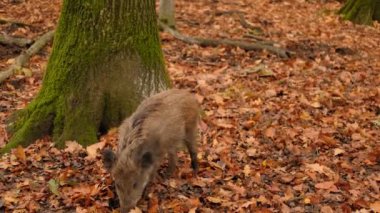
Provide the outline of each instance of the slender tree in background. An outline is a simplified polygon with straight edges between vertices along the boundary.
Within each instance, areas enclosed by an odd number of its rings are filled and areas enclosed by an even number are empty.
[[[344,19],[349,20],[355,23],[360,24],[371,25],[374,20],[380,21],[380,0],[348,0],[345,4],[340,10],[339,13],[342,14]]]
[[[164,67],[164,61],[159,40],[154,0],[80,0],[76,1],[64,0],[62,11],[54,41],[53,50],[49,61],[41,90],[35,99],[23,110],[14,115],[14,119],[10,125],[13,135],[10,141],[1,151],[2,154],[19,145],[26,146],[45,134],[52,134],[57,145],[62,147],[65,140],[75,140],[84,146],[97,141],[99,133],[119,124],[122,120],[134,110],[143,97],[164,89],[170,86],[170,81]]]
[[[175,4],[174,0],[160,0],[159,3],[159,20],[167,25],[172,28],[175,28]]]

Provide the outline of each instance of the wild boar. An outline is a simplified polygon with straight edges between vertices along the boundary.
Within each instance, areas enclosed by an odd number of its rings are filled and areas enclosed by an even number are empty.
[[[116,154],[110,150],[103,151],[103,161],[106,168],[110,171],[115,183],[115,187],[119,198],[121,212],[125,212],[134,207],[141,197],[146,186],[157,171],[164,157],[168,155],[168,167],[166,172],[166,176],[170,176],[176,166],[178,149],[184,145],[190,154],[191,164],[195,175],[198,171],[196,138],[197,136],[197,126],[199,118],[199,104],[193,95],[184,90],[175,89],[171,89],[152,96],[143,101],[132,115],[123,122],[119,129],[119,142]]]

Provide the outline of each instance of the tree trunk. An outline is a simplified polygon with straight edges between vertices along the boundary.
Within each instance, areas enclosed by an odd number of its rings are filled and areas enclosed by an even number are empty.
[[[159,3],[159,20],[164,23],[165,23],[170,27],[174,29],[175,27],[175,4],[174,0],[160,0]]]
[[[58,147],[63,147],[66,140],[74,140],[83,145],[88,145],[97,141],[99,133],[119,124],[126,116],[130,114],[144,97],[164,89],[170,86],[170,81],[166,72],[158,34],[154,0],[79,0],[75,1],[65,0],[54,41],[53,49],[43,81],[42,87],[37,97],[30,103],[28,107],[15,115],[10,130],[14,133],[10,141],[1,151],[2,154],[19,145],[26,146],[45,134],[52,134],[54,140]]]
[[[371,25],[373,20],[375,20],[380,21],[380,1],[378,0],[348,0],[345,4],[340,10],[339,13],[342,14],[344,19],[349,20],[357,24],[360,24]]]

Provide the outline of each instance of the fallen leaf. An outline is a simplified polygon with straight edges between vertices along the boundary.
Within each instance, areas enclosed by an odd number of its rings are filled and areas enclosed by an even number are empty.
[[[281,208],[281,212],[284,213],[290,213],[291,211],[291,210],[286,204],[282,203]]]
[[[376,202],[370,204],[371,211],[372,210],[376,212],[380,212],[380,201],[376,201]]]
[[[259,202],[263,204],[267,204],[268,202],[268,200],[262,195],[261,194],[257,200],[257,202]]]
[[[8,191],[3,194],[1,196],[4,201],[5,206],[6,205],[15,204],[19,202],[20,200],[19,198],[18,200],[16,193],[15,193]]]
[[[151,198],[150,196],[149,203],[148,213],[157,213],[159,209],[158,199],[157,197],[153,195]]]
[[[295,178],[295,176],[293,175],[286,175],[281,177],[281,182],[284,183],[288,183],[292,182]]]
[[[272,70],[268,69],[263,69],[259,71],[258,74],[260,77],[269,77],[274,76],[274,72]]]
[[[207,199],[209,201],[212,203],[220,204],[220,203],[224,202],[224,200],[220,198],[211,196],[208,196]]]
[[[277,93],[276,90],[272,89],[268,89],[270,90],[266,90],[265,93],[265,97],[269,98],[274,97],[278,94]]]
[[[376,126],[380,127],[380,119],[376,119],[378,120],[373,120],[372,123]]]
[[[306,121],[312,120],[312,119],[311,115],[307,112],[306,111],[302,111],[300,115],[300,119]]]
[[[344,153],[345,151],[344,150],[339,148],[335,148],[334,151],[334,156],[336,156]]]
[[[337,174],[332,170],[329,167],[315,163],[316,164],[306,164],[306,168],[315,172],[317,172],[321,174],[324,174],[330,178],[336,178]]]
[[[305,198],[304,201],[305,204],[310,204],[311,202],[312,201],[308,198]]]
[[[329,206],[322,206],[320,212],[323,213],[334,213],[334,210]]]
[[[336,186],[335,186],[333,181],[325,181],[327,182],[323,182],[315,184],[315,188],[322,189],[330,189],[335,188],[336,190]]]
[[[220,119],[215,122],[214,123],[216,126],[227,129],[231,129],[235,127],[235,126],[229,123],[226,123],[225,120]]]
[[[309,105],[312,106],[314,108],[321,108],[322,106],[319,102],[315,101],[317,102],[313,102]]]
[[[103,149],[105,145],[105,141],[97,143],[91,145],[87,147],[86,146],[86,150],[88,154],[87,158],[91,159],[95,159],[97,155],[97,151],[99,148],[99,150]]]
[[[244,166],[243,172],[245,176],[246,177],[250,176],[251,172],[250,164],[249,166],[248,164]]]
[[[266,129],[264,134],[266,137],[274,139],[276,135],[276,129],[274,127],[270,127]]]
[[[59,183],[54,179],[50,179],[48,183],[48,186],[51,192],[54,194],[58,196],[60,196],[59,190],[58,189],[59,187]]]
[[[66,147],[64,151],[67,152],[72,153],[76,153],[84,149],[83,148],[81,145],[74,141],[66,141],[65,143]]]
[[[258,151],[256,150],[258,149],[252,148],[248,148],[246,152],[249,157],[258,157],[259,155]]]
[[[18,146],[14,152],[14,154],[18,160],[24,163],[26,162],[26,156],[24,148],[22,146]]]

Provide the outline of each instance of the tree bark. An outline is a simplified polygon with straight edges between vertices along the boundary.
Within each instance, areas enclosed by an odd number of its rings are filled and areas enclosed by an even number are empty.
[[[340,14],[342,14],[344,19],[349,20],[357,24],[372,25],[373,20],[375,20],[380,21],[380,1],[376,0],[348,0],[345,4],[339,11]]]
[[[45,134],[52,134],[53,139],[58,147],[63,147],[66,140],[74,140],[85,146],[96,142],[100,132],[104,132],[111,127],[116,126],[135,109],[143,97],[170,87],[170,81],[166,72],[158,34],[154,0],[81,0],[75,1],[65,0],[54,39],[53,50],[49,60],[42,87],[36,98],[29,104],[27,108],[15,114],[10,125],[10,130],[14,133],[10,141],[0,152],[4,153],[19,145],[26,146]]]
[[[168,25],[170,27],[174,29],[175,27],[175,4],[174,0],[160,0],[159,3],[159,20],[164,23]]]

